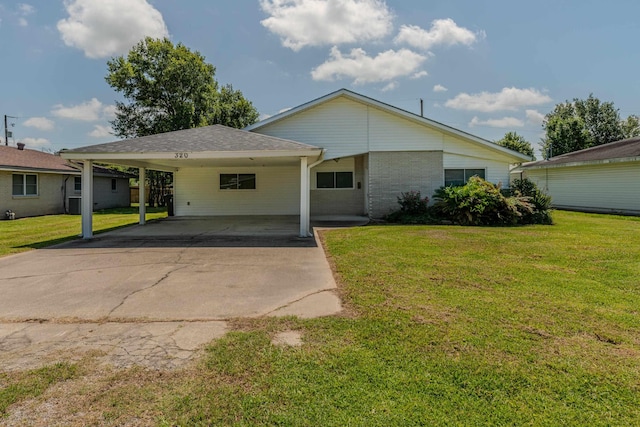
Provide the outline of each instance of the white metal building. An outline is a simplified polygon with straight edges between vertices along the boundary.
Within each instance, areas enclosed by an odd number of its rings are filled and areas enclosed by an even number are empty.
[[[589,212],[614,213],[640,215],[640,138],[633,138],[601,145],[536,162],[524,163],[512,171],[512,178],[526,177],[534,182],[544,191],[552,197],[552,204],[556,208]]]

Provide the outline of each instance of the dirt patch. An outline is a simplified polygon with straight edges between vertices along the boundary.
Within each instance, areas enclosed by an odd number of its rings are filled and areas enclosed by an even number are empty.
[[[274,345],[283,346],[287,346],[298,347],[302,345],[302,333],[299,331],[288,330],[290,331],[284,331],[277,334],[273,337],[272,342]]]
[[[172,369],[182,366],[190,360],[204,344],[224,335],[227,330],[226,322],[213,321],[203,322],[99,323],[0,323],[0,365],[4,371],[30,369],[60,360],[77,361],[89,352],[98,352],[102,362],[121,367],[141,366],[154,369]]]

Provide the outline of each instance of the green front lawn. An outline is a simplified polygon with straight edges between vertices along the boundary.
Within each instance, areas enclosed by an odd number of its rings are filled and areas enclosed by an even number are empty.
[[[81,217],[77,215],[48,215],[37,217],[23,218],[12,221],[0,220],[0,256],[8,255],[43,247],[77,238],[81,231]],[[128,208],[108,209],[93,213],[93,232],[98,233],[137,223],[139,219],[137,207]],[[147,208],[147,220],[167,217],[166,208]]]
[[[82,367],[93,380],[67,385],[65,397],[56,392],[56,408],[68,414],[86,413],[87,419],[106,424],[217,425],[397,426],[558,425],[623,426],[640,424],[640,219],[564,212],[554,212],[555,225],[502,228],[443,226],[373,226],[324,232],[326,246],[341,282],[340,291],[347,310],[342,316],[313,319],[242,319],[231,323],[235,330],[209,346],[201,360],[185,370],[164,373],[134,369],[103,374],[96,368]],[[274,333],[292,328],[303,332],[303,347],[285,348],[271,344]]]

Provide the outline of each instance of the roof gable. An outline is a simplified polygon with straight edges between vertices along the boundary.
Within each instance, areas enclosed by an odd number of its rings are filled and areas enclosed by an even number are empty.
[[[492,142],[460,130],[379,101],[351,91],[346,89],[339,90],[296,107],[247,127],[246,130],[253,131],[258,131],[260,129],[287,119],[304,112],[342,97],[355,101],[382,111],[411,121],[417,124],[473,143],[503,154],[513,158],[514,163],[529,160],[531,159],[523,154],[498,145]]]

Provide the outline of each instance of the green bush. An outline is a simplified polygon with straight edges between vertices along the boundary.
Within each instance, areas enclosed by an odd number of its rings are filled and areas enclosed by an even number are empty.
[[[403,192],[397,199],[397,201],[400,206],[400,211],[405,214],[414,215],[420,215],[426,213],[428,208],[428,197],[422,198],[420,191],[411,191],[407,192]]]
[[[500,187],[492,184],[475,175],[463,186],[442,187],[436,191],[434,197],[437,201],[434,207],[437,213],[443,218],[462,225],[513,225],[521,223],[522,216],[533,214],[533,205],[524,197],[505,197],[502,193]]]
[[[384,219],[390,222],[405,224],[430,224],[438,222],[428,206],[428,197],[422,197],[420,191],[411,191],[401,193],[401,196],[397,197],[397,202],[400,206],[400,209],[389,214]]]
[[[539,189],[534,182],[526,178],[514,180],[511,187],[513,194],[520,197],[527,198],[534,208],[533,212],[530,214],[523,215],[522,223],[527,224],[552,224],[551,210],[551,197]]]

